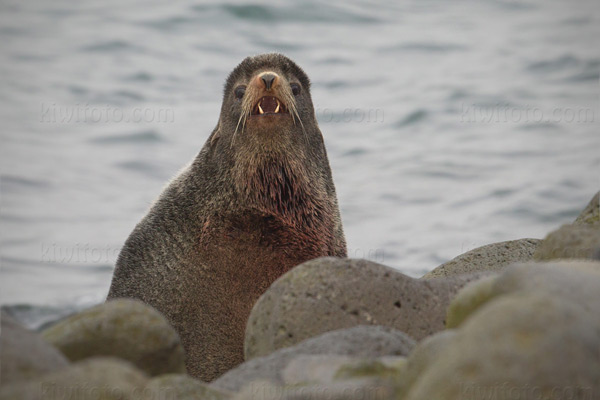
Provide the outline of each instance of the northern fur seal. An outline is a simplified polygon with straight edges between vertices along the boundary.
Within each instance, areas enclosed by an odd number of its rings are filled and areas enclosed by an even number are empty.
[[[165,314],[180,334],[186,351],[188,372],[205,381],[210,381],[243,361],[243,346],[245,327],[252,306],[274,280],[297,264],[321,256],[346,256],[346,246],[334,186],[322,136],[316,121],[309,89],[309,79],[300,67],[282,54],[266,54],[244,59],[229,76],[225,84],[222,107],[218,124],[193,162],[172,181],[128,238],[118,258],[108,298],[128,297],[140,299]]]

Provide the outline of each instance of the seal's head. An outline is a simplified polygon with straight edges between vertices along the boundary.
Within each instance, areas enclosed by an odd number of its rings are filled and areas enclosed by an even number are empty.
[[[307,132],[317,128],[310,93],[310,82],[304,71],[288,58],[280,54],[273,53],[245,58],[230,74],[225,85],[223,101],[216,138],[225,139],[232,146],[257,146],[263,150],[274,150],[292,146],[299,140],[308,141]],[[228,132],[230,137],[226,137]]]
[[[267,214],[276,215],[291,224],[305,223],[319,213],[320,201],[326,199],[330,190],[328,182],[330,171],[322,136],[317,123],[310,94],[310,82],[304,71],[288,58],[280,54],[271,53],[245,58],[230,74],[225,85],[222,106],[218,124],[209,141],[220,161],[228,164],[232,179],[239,193],[247,203]]]

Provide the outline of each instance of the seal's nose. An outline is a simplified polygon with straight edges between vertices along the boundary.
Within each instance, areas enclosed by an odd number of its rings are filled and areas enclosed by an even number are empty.
[[[277,75],[273,73],[269,72],[266,72],[260,75],[260,76],[265,88],[268,92],[271,88],[277,77]]]

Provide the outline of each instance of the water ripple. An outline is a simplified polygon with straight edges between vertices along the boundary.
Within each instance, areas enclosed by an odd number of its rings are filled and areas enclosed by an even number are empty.
[[[0,183],[3,192],[9,192],[13,190],[17,190],[21,188],[48,188],[51,186],[48,181],[44,181],[36,179],[27,178],[20,176],[8,174],[3,174]]]
[[[419,109],[412,112],[393,125],[397,128],[400,128],[416,124],[426,119],[429,114],[427,110],[423,109]]]
[[[533,72],[540,73],[550,73],[564,70],[579,66],[582,61],[571,55],[564,55],[555,59],[547,60],[537,61],[530,63],[527,67],[528,70]]]
[[[463,45],[453,43],[431,42],[411,42],[407,43],[402,43],[391,46],[387,46],[380,49],[381,52],[388,52],[392,51],[397,52],[422,52],[430,54],[431,53],[451,52],[458,51],[464,51],[468,49],[468,47]]]
[[[91,144],[92,143],[104,145],[123,144],[142,144],[159,143],[164,141],[164,140],[159,133],[153,130],[148,130],[139,132],[114,135],[106,136],[90,140]]]
[[[239,19],[251,21],[280,23],[284,22],[311,23],[315,24],[324,22],[331,23],[349,23],[370,24],[380,22],[380,19],[360,13],[329,6],[323,4],[318,7],[312,7],[305,4],[299,6],[291,7],[265,6],[256,4],[242,5],[236,5],[231,4],[221,6],[229,14]]]
[[[142,82],[149,82],[155,80],[154,76],[150,73],[143,71],[141,71],[136,73],[123,77],[123,81]]]
[[[143,47],[137,46],[125,41],[121,40],[113,40],[91,44],[80,48],[80,51],[87,52],[100,52],[104,53],[123,52],[142,52],[145,50]]]
[[[161,168],[157,165],[149,162],[141,161],[127,161],[125,162],[116,163],[115,166],[121,169],[138,173],[151,178],[161,180],[167,179],[168,177]]]

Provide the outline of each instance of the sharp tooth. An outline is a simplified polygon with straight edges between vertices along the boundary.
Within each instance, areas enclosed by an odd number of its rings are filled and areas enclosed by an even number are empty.
[[[260,102],[258,105],[259,112],[260,114],[264,114],[264,112],[260,105]]]
[[[278,113],[280,108],[280,104],[278,100],[277,102],[277,106],[275,110],[275,113]]]

